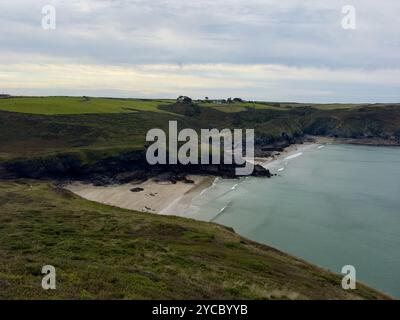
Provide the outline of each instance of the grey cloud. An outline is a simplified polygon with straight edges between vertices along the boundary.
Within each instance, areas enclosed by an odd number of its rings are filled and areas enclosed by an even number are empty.
[[[0,2],[0,65],[27,64],[75,64],[105,66],[138,66],[146,64],[171,64],[184,66],[189,64],[280,65],[294,67],[308,67],[335,70],[359,69],[370,70],[382,69],[395,70],[400,69],[400,18],[400,1],[388,0],[381,2],[374,0],[351,0],[357,11],[357,31],[348,31],[341,29],[342,7],[348,2],[340,0],[323,1],[319,0],[203,0],[199,1],[181,0],[15,0]],[[341,101],[394,101],[399,98],[398,82],[392,85],[348,83],[314,80],[303,81],[286,79],[266,85],[276,99],[288,100]],[[41,29],[41,7],[51,3],[57,8],[57,30],[48,32]],[[270,96],[263,87],[252,80],[237,93],[248,98]],[[83,92],[81,88],[38,89],[32,88],[20,88],[24,92],[74,93]],[[207,88],[209,96],[229,96],[232,89],[221,84],[214,89]],[[111,90],[106,94],[124,96],[134,95],[141,96],[140,92]],[[190,88],[187,93],[202,97],[201,88]],[[236,75],[240,79],[246,79],[246,74]],[[93,87],[92,92],[97,94],[97,89]]]
[[[239,0],[227,1],[186,1],[182,0],[114,1],[99,0],[45,1],[16,0],[0,4],[1,30],[0,40],[2,44],[1,50],[26,52],[27,58],[32,53],[48,56],[64,56],[66,60],[85,63],[89,61],[102,64],[183,63],[274,63],[289,65],[343,67],[400,67],[400,55],[398,33],[400,24],[397,18],[400,6],[397,0],[386,0],[385,5],[373,0],[365,1],[353,0],[358,12],[359,29],[355,31],[344,31],[340,25],[343,1],[333,0],[328,3],[315,0],[307,1],[288,0],[283,3],[276,1]],[[58,17],[57,30],[51,33],[40,30],[40,10],[42,5],[51,2],[56,6]]]

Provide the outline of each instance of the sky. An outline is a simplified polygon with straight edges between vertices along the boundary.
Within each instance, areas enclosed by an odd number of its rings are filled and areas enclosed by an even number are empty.
[[[250,100],[312,102],[400,102],[400,1],[394,0],[196,0],[1,0],[0,8],[0,93],[20,95],[75,95],[151,98],[175,98],[181,95],[216,98],[239,97]],[[43,6],[54,6],[56,14],[56,29],[43,28],[42,20],[46,21],[48,11],[42,13]],[[343,28],[342,21],[349,13],[341,11],[346,4],[355,8],[355,29]]]

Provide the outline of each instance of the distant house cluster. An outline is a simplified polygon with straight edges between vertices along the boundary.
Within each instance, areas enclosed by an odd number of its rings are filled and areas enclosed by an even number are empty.
[[[230,98],[226,99],[221,99],[213,100],[210,102],[217,104],[226,104],[237,103],[246,102],[243,99],[239,98]]]
[[[246,102],[246,101],[240,98],[236,98],[218,99],[209,99],[209,97],[205,97],[204,99],[198,99],[197,102],[204,103],[223,104],[228,104],[237,103]],[[192,101],[192,99],[186,96],[181,96],[177,98],[177,102],[180,103],[191,103]]]

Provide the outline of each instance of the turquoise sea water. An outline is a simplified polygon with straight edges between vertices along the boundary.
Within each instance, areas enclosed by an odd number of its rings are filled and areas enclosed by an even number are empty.
[[[341,145],[328,145],[324,147],[313,146],[294,158],[273,163],[271,170],[279,175],[271,179],[247,178],[238,181],[230,180],[219,180],[210,188],[193,200],[189,217],[215,222],[232,227],[240,234],[251,239],[274,247],[339,273],[344,265],[354,265],[357,271],[357,280],[379,289],[396,297],[400,297],[400,148]]]

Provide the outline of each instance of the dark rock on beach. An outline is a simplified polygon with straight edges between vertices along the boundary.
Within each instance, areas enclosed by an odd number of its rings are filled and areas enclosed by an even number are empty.
[[[260,177],[264,177],[271,178],[272,176],[270,170],[266,169],[263,167],[259,165],[255,165],[254,170],[252,176]]]

